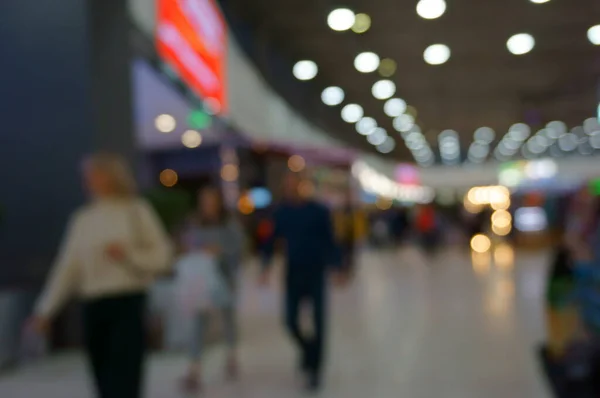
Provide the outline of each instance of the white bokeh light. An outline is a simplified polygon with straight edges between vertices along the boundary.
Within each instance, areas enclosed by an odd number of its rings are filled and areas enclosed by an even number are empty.
[[[597,25],[590,28],[587,33],[587,36],[590,42],[595,45],[600,45],[600,25]]]
[[[356,123],[356,129],[359,134],[364,135],[366,136],[371,134],[377,128],[377,124],[376,120],[370,117],[364,117]]]
[[[445,0],[420,0],[417,5],[417,11],[418,15],[425,19],[435,19],[441,17],[445,13],[447,6]]]
[[[430,46],[425,50],[423,55],[425,62],[431,65],[440,65],[445,63],[449,60],[451,55],[451,51],[449,47],[443,44],[435,44]]]
[[[166,114],[160,114],[155,120],[155,128],[162,133],[169,133],[175,130],[177,124],[175,119],[172,115]]]
[[[356,17],[353,11],[343,8],[333,10],[328,16],[327,21],[330,28],[335,31],[345,31],[351,29],[355,23]]]
[[[367,141],[371,144],[376,146],[384,143],[388,137],[386,130],[382,128],[379,127],[375,129],[373,133],[367,136]]]
[[[377,150],[381,153],[386,154],[391,152],[395,149],[396,145],[396,144],[395,140],[391,137],[388,136],[383,143],[377,146]]]
[[[303,60],[296,63],[293,68],[293,75],[299,80],[304,81],[313,79],[318,73],[318,68],[315,62],[308,60]]]
[[[546,129],[546,133],[550,139],[557,139],[561,137],[563,135],[567,133],[567,126],[564,122],[560,121],[552,121],[547,124]]]
[[[529,0],[533,3],[538,4],[542,4],[547,3],[551,0]]]
[[[196,148],[201,145],[202,141],[202,136],[197,131],[193,130],[188,130],[182,135],[181,140],[184,146],[188,148]]]
[[[393,122],[393,126],[396,131],[401,132],[401,133],[410,131],[415,125],[415,120],[412,116],[407,114],[403,114],[395,118]]]
[[[349,123],[355,123],[362,119],[364,113],[363,109],[360,105],[356,104],[348,104],[342,108],[341,115],[343,120]]]
[[[381,80],[377,82],[372,86],[372,92],[373,96],[377,99],[383,100],[387,99],[391,97],[395,94],[396,90],[395,84],[390,80]]]
[[[387,100],[384,106],[384,111],[387,116],[393,117],[397,117],[405,113],[407,109],[406,101],[400,98],[394,98]]]
[[[528,53],[534,49],[535,45],[535,40],[532,35],[525,33],[521,33],[513,36],[507,41],[507,47],[510,52],[515,55],[523,55]]]
[[[531,132],[531,128],[527,124],[523,123],[518,123],[511,126],[509,130],[509,137],[514,141],[519,142],[523,142],[530,136]]]
[[[495,138],[495,132],[492,128],[488,127],[481,127],[476,130],[474,134],[474,140],[479,143],[490,144]]]
[[[339,87],[335,86],[331,86],[323,90],[321,96],[323,103],[329,106],[334,106],[338,105],[344,101],[345,95],[344,90]]]
[[[372,52],[364,52],[357,55],[354,61],[354,65],[357,70],[362,73],[370,73],[376,71],[379,67],[380,63],[380,59],[378,55]]]

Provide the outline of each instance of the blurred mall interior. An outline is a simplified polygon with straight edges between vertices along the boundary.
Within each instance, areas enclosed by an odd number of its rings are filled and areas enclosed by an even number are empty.
[[[528,397],[598,397],[600,368],[600,166],[600,3],[596,0],[379,0],[62,0],[3,0],[0,5],[0,121],[0,397],[92,397],[91,381],[84,363],[81,305],[74,301],[59,311],[41,349],[33,351],[27,331],[35,303],[54,263],[70,214],[87,200],[81,173],[82,159],[91,152],[108,151],[123,155],[134,168],[141,194],[152,206],[176,247],[179,228],[194,210],[197,192],[206,187],[219,187],[226,208],[244,230],[237,298],[239,331],[240,377],[235,383],[225,383],[220,371],[223,360],[220,321],[208,333],[204,374],[207,397],[296,397],[301,391],[295,378],[295,353],[281,319],[284,288],[276,277],[264,288],[258,283],[268,223],[282,199],[282,182],[290,172],[300,177],[300,196],[327,206],[338,242],[349,253],[346,283],[330,290],[326,363],[322,397]],[[180,315],[177,310],[174,273],[158,278],[149,289],[148,343],[153,350],[147,365],[146,397],[161,398],[181,396],[178,381],[185,368]],[[277,256],[275,274],[285,272]]]

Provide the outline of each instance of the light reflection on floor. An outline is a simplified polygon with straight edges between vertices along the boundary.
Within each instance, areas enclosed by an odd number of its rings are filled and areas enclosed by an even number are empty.
[[[356,281],[347,289],[332,293],[331,343],[327,390],[320,396],[326,398],[402,397],[415,398],[499,398],[512,397],[543,398],[547,397],[533,354],[533,346],[542,339],[544,328],[542,294],[543,279],[547,255],[516,253],[509,245],[494,243],[487,253],[472,253],[465,247],[453,247],[438,254],[431,262],[414,247],[363,253]],[[241,350],[244,374],[240,385],[229,386],[222,382],[220,351],[214,351],[207,359],[209,398],[283,398],[300,396],[294,383],[294,353],[281,329],[279,289],[275,287],[266,292],[257,290],[253,273],[249,272],[242,289],[243,336]],[[35,366],[0,380],[0,396],[13,398],[54,397],[86,397],[84,369],[78,356],[70,356]],[[178,355],[161,355],[153,358],[149,387],[149,398],[177,397],[175,383],[185,363]]]

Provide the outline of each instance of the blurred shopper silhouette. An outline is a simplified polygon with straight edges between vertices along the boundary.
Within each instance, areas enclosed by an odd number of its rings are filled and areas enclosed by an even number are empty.
[[[198,198],[198,206],[182,236],[182,243],[186,253],[199,253],[211,256],[216,259],[218,275],[214,279],[218,278],[224,280],[224,287],[227,291],[222,293],[220,285],[213,285],[210,289],[209,295],[210,305],[203,307],[199,306],[193,315],[189,351],[191,361],[188,372],[183,381],[184,387],[188,390],[193,391],[200,390],[202,385],[201,360],[209,320],[212,316],[211,310],[219,310],[223,320],[225,337],[228,347],[228,354],[226,368],[227,375],[231,380],[238,376],[238,361],[236,352],[237,336],[235,301],[236,283],[244,238],[242,228],[232,217],[227,210],[221,193],[217,188],[209,187],[200,191]]]
[[[327,316],[327,272],[330,266],[341,268],[340,255],[335,241],[330,211],[323,205],[301,195],[301,178],[294,174],[288,174],[284,180],[284,199],[275,210],[273,216],[274,232],[267,250],[262,277],[262,284],[268,283],[270,262],[274,249],[275,243],[283,244],[286,253],[285,292],[285,323],[299,350],[300,356],[299,367],[307,378],[307,387],[311,392],[320,389],[325,349],[325,340]],[[303,304],[312,305],[313,333],[309,336],[300,328],[300,311]],[[335,273],[337,282],[342,282],[342,273]]]
[[[73,214],[59,254],[46,287],[37,304],[32,324],[40,332],[47,331],[51,320],[70,296],[77,294],[83,297],[85,345],[99,398],[138,398],[142,396],[143,366],[145,351],[146,319],[145,314],[146,290],[156,275],[169,269],[172,254],[170,242],[156,214],[148,204],[137,197],[133,175],[122,158],[112,154],[98,154],[86,159],[83,169],[85,184],[90,196],[90,202]]]
[[[417,208],[415,223],[416,230],[419,235],[419,239],[422,249],[429,255],[433,255],[438,246],[439,241],[438,230],[438,220],[437,213],[434,207],[430,205],[422,205]]]

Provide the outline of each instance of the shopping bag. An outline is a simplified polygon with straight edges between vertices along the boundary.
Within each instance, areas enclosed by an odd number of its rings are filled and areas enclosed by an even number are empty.
[[[219,269],[216,259],[211,255],[201,252],[183,255],[176,263],[176,287],[180,305],[185,315],[193,316],[201,312],[205,312],[219,308],[223,308],[229,305],[231,300],[231,293]]]

